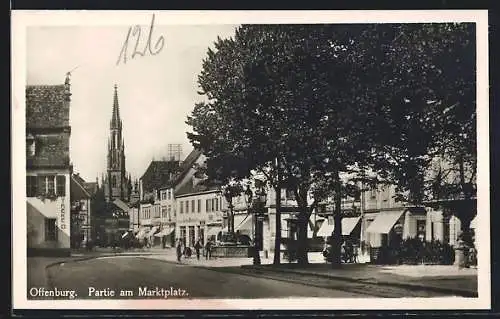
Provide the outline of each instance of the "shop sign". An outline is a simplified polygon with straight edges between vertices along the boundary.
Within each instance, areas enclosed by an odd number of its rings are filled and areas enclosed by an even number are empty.
[[[60,228],[62,229],[66,229],[65,216],[65,210],[64,199],[61,203],[60,218]]]

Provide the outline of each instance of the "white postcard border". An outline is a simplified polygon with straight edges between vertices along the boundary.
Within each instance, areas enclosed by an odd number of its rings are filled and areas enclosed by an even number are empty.
[[[373,309],[490,309],[491,299],[489,185],[489,114],[488,39],[488,15],[486,10],[369,11],[174,11],[46,11],[12,10],[12,17],[12,124],[12,211],[13,309],[218,309],[346,309],[350,310]],[[28,300],[26,294],[27,279],[26,252],[25,141],[26,33],[26,27],[31,26],[67,26],[74,25],[97,26],[123,26],[125,30],[129,25],[138,24],[147,25],[153,12],[156,16],[156,24],[187,25],[261,23],[376,23],[399,22],[403,23],[426,22],[476,22],[477,38],[477,99],[478,173],[477,178],[478,192],[477,239],[479,243],[478,256],[478,298],[398,298],[341,299],[303,298],[271,299],[212,299],[184,300],[180,299],[158,300],[64,300],[50,301]]]

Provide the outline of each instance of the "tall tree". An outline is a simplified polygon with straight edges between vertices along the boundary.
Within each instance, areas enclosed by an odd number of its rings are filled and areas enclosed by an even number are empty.
[[[336,249],[340,252],[341,217],[340,204],[342,182],[339,176],[367,159],[369,140],[366,135],[364,122],[370,120],[369,103],[364,103],[366,92],[361,94],[358,78],[359,68],[356,52],[350,48],[353,44],[352,34],[357,35],[363,28],[359,27],[347,34],[348,26],[312,25],[252,25],[239,28],[236,32],[235,39],[217,40],[215,53],[210,49],[198,82],[210,102],[197,106],[188,121],[195,133],[188,135],[192,142],[207,151],[207,157],[218,157],[224,154],[237,154],[248,161],[250,168],[266,173],[279,195],[281,191],[280,178],[276,182],[275,176],[280,176],[287,187],[294,190],[298,206],[298,240],[297,255],[299,263],[307,263],[307,226],[310,215],[321,200],[334,192],[336,199],[335,237]],[[340,264],[339,252],[334,263]],[[312,200],[309,195],[312,190],[314,195]],[[281,232],[277,228],[276,237]]]
[[[371,82],[370,89],[377,92],[377,120],[373,129],[376,142],[373,151],[375,170],[388,181],[397,185],[398,200],[415,205],[424,205],[434,199],[434,204],[455,214],[462,220],[462,230],[466,232],[475,212],[476,130],[475,25],[466,23],[445,23],[441,24],[429,24],[379,25],[369,36],[376,40],[370,44],[373,54],[378,60],[376,67],[371,73],[377,75],[376,81]],[[437,158],[440,163],[436,172],[432,172]]]

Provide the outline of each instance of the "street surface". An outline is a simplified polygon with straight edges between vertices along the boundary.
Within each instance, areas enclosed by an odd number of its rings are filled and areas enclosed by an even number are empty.
[[[443,296],[439,294],[394,287],[388,287],[320,278],[312,276],[293,276],[289,274],[280,274],[270,273],[254,270],[244,270],[239,267],[202,268],[168,262],[136,256],[121,256],[92,259],[83,261],[66,263],[47,268],[49,285],[52,289],[65,290],[75,290],[78,298],[88,299],[119,298],[129,299],[134,298],[247,298],[306,297],[345,298],[390,297],[422,297]],[[133,295],[125,293],[120,297],[120,291],[132,291]],[[114,291],[115,296],[108,295]]]

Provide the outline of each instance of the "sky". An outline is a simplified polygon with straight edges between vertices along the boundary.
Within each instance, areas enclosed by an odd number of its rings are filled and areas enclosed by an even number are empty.
[[[106,171],[107,141],[109,134],[109,124],[112,112],[114,85],[117,84],[121,118],[123,122],[123,134],[125,143],[126,169],[134,178],[140,178],[151,161],[167,157],[168,144],[182,144],[183,158],[193,149],[185,133],[190,129],[185,123],[196,102],[204,99],[198,92],[197,78],[202,66],[202,61],[218,36],[225,38],[233,36],[237,25],[189,25],[169,26],[154,25],[151,37],[151,49],[156,52],[155,45],[162,36],[164,43],[155,55],[149,53],[131,58],[137,37],[130,34],[127,60],[123,64],[123,57],[117,65],[130,26],[90,27],[71,26],[29,27],[27,31],[27,84],[64,84],[65,73],[72,70],[71,87],[72,96],[70,112],[71,135],[70,142],[70,155],[75,171],[88,181],[93,181]],[[146,46],[150,26],[143,24],[138,47],[141,51]]]

